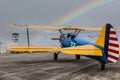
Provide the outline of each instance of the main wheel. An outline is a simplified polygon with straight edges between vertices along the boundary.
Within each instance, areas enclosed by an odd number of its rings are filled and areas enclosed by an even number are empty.
[[[78,60],[80,59],[80,55],[75,55],[77,61]]]
[[[54,60],[57,60],[58,58],[58,54],[56,53],[54,53]]]

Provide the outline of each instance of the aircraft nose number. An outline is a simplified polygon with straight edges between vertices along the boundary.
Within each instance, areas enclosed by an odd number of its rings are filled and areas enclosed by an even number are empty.
[[[76,46],[76,43],[72,42],[71,43],[71,47],[74,46]]]

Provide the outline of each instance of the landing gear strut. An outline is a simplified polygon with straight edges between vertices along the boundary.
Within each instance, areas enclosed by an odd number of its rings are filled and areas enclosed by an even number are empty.
[[[75,55],[77,61],[78,60],[80,59],[80,55]]]
[[[54,53],[54,60],[58,60],[58,57],[59,53]]]

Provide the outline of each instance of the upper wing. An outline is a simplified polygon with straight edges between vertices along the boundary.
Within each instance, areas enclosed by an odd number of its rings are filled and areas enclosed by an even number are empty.
[[[57,46],[29,46],[29,48],[26,46],[9,46],[8,45],[7,50],[19,52],[61,52],[67,54],[74,54],[83,55],[87,55],[91,56],[89,55],[94,56],[102,56],[102,50],[92,45],[85,45],[83,46],[79,46],[66,48],[62,48]]]
[[[81,27],[67,26],[52,26],[38,25],[19,25],[13,24],[9,24],[8,27],[15,27],[24,28],[28,28],[41,29],[45,29],[58,30],[93,30],[91,31],[96,30],[94,31],[98,30],[97,31],[101,30],[101,28],[97,28],[85,27]]]
[[[38,25],[19,25],[13,24],[9,24],[8,27],[14,27],[27,28],[41,29],[47,29],[58,30],[62,29],[60,30],[84,30],[95,31],[99,31],[103,28],[93,27],[85,27],[77,26],[79,27],[69,26],[52,26]],[[120,29],[115,29],[116,31],[120,31]]]

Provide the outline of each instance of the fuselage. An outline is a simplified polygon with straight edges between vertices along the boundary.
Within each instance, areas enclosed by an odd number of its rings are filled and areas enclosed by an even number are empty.
[[[75,38],[71,39],[73,38],[69,38],[62,36],[61,35],[60,40],[61,45],[64,49],[66,47],[78,46],[89,45],[87,44],[93,45],[100,49],[104,52],[104,48],[101,46],[94,43],[92,43],[88,41],[83,39]],[[107,58],[105,57],[108,56],[103,53],[103,56],[99,57],[100,56],[85,56],[87,57],[95,59],[99,61],[102,61],[107,62]]]
[[[60,42],[62,46],[62,47],[66,47],[79,46],[90,44],[92,44],[92,43],[83,39],[75,38],[71,39],[73,38],[60,37]]]
[[[64,36],[61,36],[60,38],[60,42],[62,47],[66,47],[79,46],[86,45],[90,44],[95,46],[103,50],[103,46],[102,48],[101,46],[94,43],[90,42],[87,40],[85,40],[80,38],[74,37],[76,38],[68,38]]]

